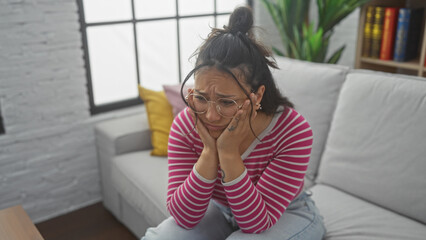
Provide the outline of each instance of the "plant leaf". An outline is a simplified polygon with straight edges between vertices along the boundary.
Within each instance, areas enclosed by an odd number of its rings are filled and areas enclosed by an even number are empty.
[[[318,12],[318,24],[315,29],[313,24],[308,21],[310,0],[261,0],[271,17],[280,35],[281,40],[284,52],[275,47],[272,47],[273,52],[279,56],[286,56],[292,58],[317,62],[325,62],[329,45],[330,39],[333,34],[334,27],[358,7],[370,1],[371,0],[316,0]],[[330,63],[337,63],[346,47],[342,46],[326,61]]]
[[[277,48],[273,46],[272,45],[272,50],[275,54],[279,56],[283,56],[284,58],[285,55],[282,51]]]
[[[336,64],[339,60],[346,46],[344,45],[339,49],[328,59],[327,63]]]
[[[262,2],[268,11],[271,16],[280,35],[281,39],[283,45],[285,50],[287,50],[287,55],[289,52],[290,47],[288,46],[288,42],[292,41],[291,40],[287,31],[284,25],[286,21],[282,17],[281,11],[280,10],[277,4],[276,4],[270,0],[262,0]]]
[[[325,33],[329,31],[342,20],[351,13],[357,8],[370,1],[371,0],[348,0],[342,1],[330,0],[317,0],[317,2],[322,1],[324,6],[322,16],[319,12],[319,17],[320,17],[318,26],[323,28]]]

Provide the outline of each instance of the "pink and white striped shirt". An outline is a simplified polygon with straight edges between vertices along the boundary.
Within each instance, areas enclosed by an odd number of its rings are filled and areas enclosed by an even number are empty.
[[[203,144],[194,127],[194,122],[187,109],[178,114],[172,125],[169,137],[168,150],[168,167],[169,173],[167,199],[167,207],[177,224],[186,229],[191,229],[199,223],[205,214],[210,200],[213,199],[225,206],[229,206],[241,230],[247,233],[259,233],[272,227],[280,218],[289,204],[303,189],[304,177],[307,169],[311,151],[313,139],[312,131],[307,121],[293,109],[288,108],[282,112],[275,114],[270,124],[258,137],[261,141],[256,139],[241,157],[242,157],[246,169],[242,175],[230,182],[222,183],[221,178],[221,173],[219,168],[217,179],[213,180],[208,180],[199,175],[194,167],[203,149]]]

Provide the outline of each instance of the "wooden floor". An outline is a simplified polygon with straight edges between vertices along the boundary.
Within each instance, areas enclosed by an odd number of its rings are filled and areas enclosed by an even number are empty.
[[[104,207],[101,202],[55,218],[36,224],[36,226],[45,240],[110,240],[137,240],[137,238],[106,209]]]

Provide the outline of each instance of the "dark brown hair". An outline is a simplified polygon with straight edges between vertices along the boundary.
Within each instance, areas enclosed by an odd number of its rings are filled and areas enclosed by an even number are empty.
[[[215,67],[219,70],[230,74],[242,89],[249,99],[249,93],[241,85],[234,74],[230,70],[236,68],[245,81],[251,88],[251,92],[256,92],[261,85],[265,85],[265,91],[261,101],[262,109],[260,110],[268,115],[272,115],[276,113],[279,106],[290,107],[295,107],[286,97],[282,96],[275,83],[269,67],[279,69],[270,51],[261,43],[255,39],[253,32],[253,15],[251,9],[247,7],[238,7],[233,12],[230,17],[228,25],[221,29],[213,28],[208,37],[194,54],[197,58],[195,67],[188,75],[182,83],[181,95],[183,99],[183,87],[192,74],[196,73],[200,69],[204,67]]]

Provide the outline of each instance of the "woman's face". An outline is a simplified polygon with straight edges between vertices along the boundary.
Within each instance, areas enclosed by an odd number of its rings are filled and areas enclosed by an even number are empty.
[[[207,101],[216,101],[221,98],[232,99],[236,101],[238,106],[242,105],[247,98],[243,91],[233,78],[233,77],[226,73],[220,71],[213,67],[202,69],[195,75],[194,89],[190,90],[195,94],[204,96]],[[215,103],[211,103],[204,114],[198,114],[199,118],[214,139],[217,139],[226,128],[232,119],[223,116],[218,113]],[[250,93],[250,87],[245,84],[240,78],[239,82],[244,86],[246,91]],[[233,71],[234,75],[237,76],[236,72]]]

